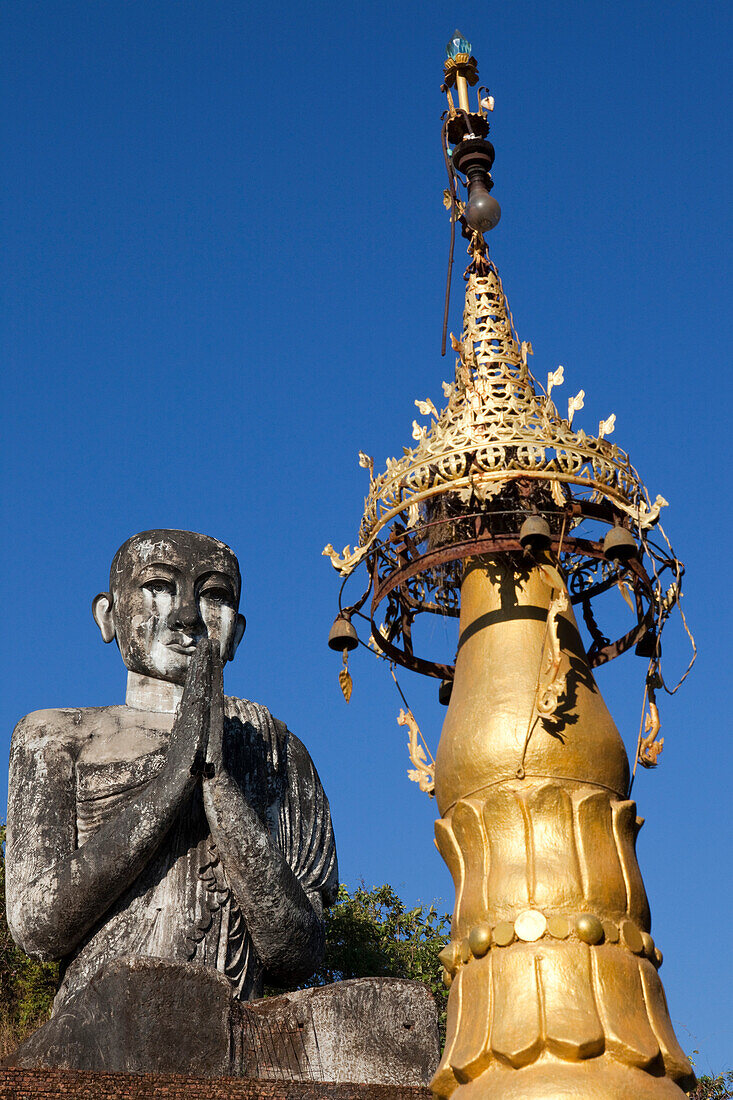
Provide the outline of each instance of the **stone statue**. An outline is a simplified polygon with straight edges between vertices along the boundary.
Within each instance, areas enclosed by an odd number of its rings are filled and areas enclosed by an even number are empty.
[[[105,642],[116,640],[128,672],[126,702],[121,706],[41,710],[28,715],[15,727],[11,749],[7,843],[8,921],[15,940],[32,956],[62,961],[63,978],[53,1011],[57,1017],[102,968],[123,957],[199,964],[224,976],[236,1001],[262,996],[263,980],[292,988],[316,969],[323,954],[323,907],[333,902],[338,885],[336,853],[328,803],[315,768],[303,744],[261,704],[223,696],[222,665],[233,657],[246,627],[239,611],[240,573],[235,555],[224,543],[196,533],[158,529],[135,535],[120,548],[112,563],[109,590],[93,599],[93,614]]]
[[[120,548],[112,563],[109,590],[95,597],[92,610],[105,642],[116,640],[128,671],[126,705],[37,711],[18,723],[11,746],[6,863],[8,919],[15,940],[32,956],[61,960],[63,977],[51,1018],[5,1061],[11,1067],[60,1067],[79,1070],[406,1084],[426,1084],[439,1058],[436,1007],[422,984],[394,979],[357,979],[261,1000],[264,981],[293,990],[319,966],[324,946],[323,909],[335,899],[339,878],[328,802],[311,759],[301,742],[261,704],[223,696],[222,666],[234,656],[246,623],[239,613],[240,573],[234,552],[215,539],[183,531],[157,530],[135,535]]]

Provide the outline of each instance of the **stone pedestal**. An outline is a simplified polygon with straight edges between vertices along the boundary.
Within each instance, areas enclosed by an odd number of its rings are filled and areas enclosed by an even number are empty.
[[[58,1008],[54,1016],[7,1059],[5,1065],[32,1069],[43,1067],[110,1073],[182,1074],[204,1078],[232,1076],[271,1081],[316,1082],[350,1082],[402,1086],[426,1086],[439,1061],[436,1007],[428,991],[419,983],[387,978],[353,980],[247,1003],[232,1000],[228,980],[208,968],[194,964],[180,965],[154,959],[120,958],[99,970],[89,985]]]

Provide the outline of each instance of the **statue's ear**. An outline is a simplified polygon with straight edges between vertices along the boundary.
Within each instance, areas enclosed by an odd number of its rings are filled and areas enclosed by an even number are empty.
[[[243,637],[246,627],[246,620],[244,616],[238,613],[236,619],[235,627],[233,637],[231,642],[229,654],[227,659],[231,661],[234,657],[237,649]]]
[[[110,643],[114,639],[116,634],[115,627],[113,609],[113,598],[110,592],[102,592],[95,597],[92,603],[92,608],[93,616],[100,630],[104,643]]]

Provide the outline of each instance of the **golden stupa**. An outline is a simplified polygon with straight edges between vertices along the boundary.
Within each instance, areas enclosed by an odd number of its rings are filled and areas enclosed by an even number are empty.
[[[501,282],[483,236],[498,220],[498,206],[490,195],[493,148],[487,139],[491,96],[479,88],[477,110],[470,109],[468,87],[479,79],[469,43],[457,32],[449,46],[443,87],[449,99],[443,127],[452,226],[461,225],[469,250],[462,335],[451,340],[457,353],[455,379],[442,385],[447,403],[440,413],[429,399],[415,401],[427,423],[413,422],[413,442],[376,477],[371,457],[359,455],[371,478],[357,546],[337,554],[329,543],[324,552],[345,581],[365,564],[367,589],[338,615],[329,644],[345,652],[357,644],[353,615],[369,620],[373,646],[391,662],[440,678],[448,708],[434,764],[419,745],[417,724],[409,711],[399,717],[410,729],[412,775],[437,801],[436,841],[454,879],[456,896],[450,943],[440,955],[449,993],[447,1042],[432,1088],[436,1097],[460,1100],[558,1100],[562,1097],[634,1100],[681,1097],[695,1078],[673,1032],[658,971],[663,958],[650,933],[650,912],[634,846],[641,823],[630,795],[630,768],[623,742],[594,679],[593,668],[632,647],[648,660],[645,694],[647,722],[637,744],[637,762],[653,768],[661,749],[656,693],[662,686],[660,634],[679,597],[683,571],[658,521],[664,498],[651,499],[627,455],[609,440],[616,419],[609,415],[593,437],[574,425],[585,394],[569,397],[566,416],[555,405],[563,368],[550,372],[543,389],[529,371],[530,344],[518,341]],[[416,653],[412,627],[425,613],[459,617],[456,660],[437,661]],[[595,620],[594,600],[618,586],[632,611],[632,625],[616,642],[608,639]],[[579,605],[591,642],[583,641],[573,609]],[[459,201],[458,184],[467,186],[467,203]],[[341,680],[348,697],[348,671]]]

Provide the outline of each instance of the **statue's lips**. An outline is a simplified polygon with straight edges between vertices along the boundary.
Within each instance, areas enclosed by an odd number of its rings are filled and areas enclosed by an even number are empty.
[[[196,650],[195,642],[188,645],[180,643],[174,642],[167,644],[167,648],[172,649],[173,651],[183,655],[192,656]]]

